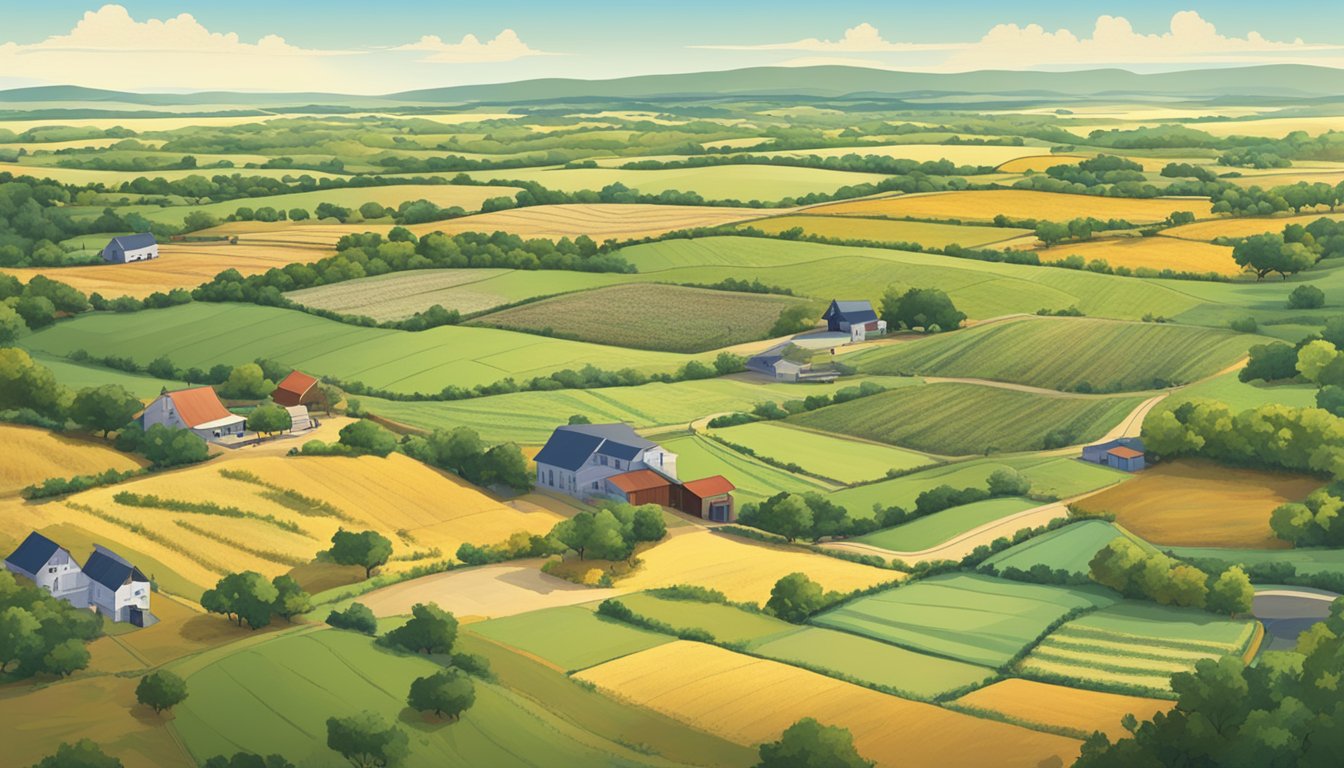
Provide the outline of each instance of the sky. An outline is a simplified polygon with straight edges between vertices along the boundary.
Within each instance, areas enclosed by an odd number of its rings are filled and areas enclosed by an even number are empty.
[[[1344,68],[1344,3],[1222,0],[1202,3],[1051,1],[851,1],[596,0],[581,2],[406,0],[394,3],[280,0],[71,2],[67,0],[0,0],[0,88],[61,84],[134,91],[313,91],[364,94],[547,77],[602,78],[766,66],[847,65],[901,70],[954,72],[984,69],[1068,70],[1115,66],[1142,72],[1271,63],[1310,63]]]

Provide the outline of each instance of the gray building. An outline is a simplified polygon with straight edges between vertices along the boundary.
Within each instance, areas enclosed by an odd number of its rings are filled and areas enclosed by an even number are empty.
[[[27,578],[56,597],[81,607],[88,606],[88,580],[79,565],[67,550],[48,538],[34,531],[29,534],[16,550],[5,559],[4,563],[7,570]]]
[[[608,477],[646,468],[676,481],[676,455],[666,451],[659,445],[637,435],[629,425],[621,423],[595,425],[587,424],[559,426],[535,458],[538,486],[578,497],[607,495],[608,491],[604,482]]]
[[[138,234],[114,237],[102,251],[102,260],[107,263],[126,263],[153,259],[158,257],[158,245],[153,235],[148,233]]]

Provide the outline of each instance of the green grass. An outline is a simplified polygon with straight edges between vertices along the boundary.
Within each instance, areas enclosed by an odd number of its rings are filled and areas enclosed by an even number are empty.
[[[428,658],[401,654],[376,646],[371,638],[343,631],[327,630],[274,636],[224,649],[220,656],[186,675],[191,696],[175,709],[171,726],[198,763],[217,754],[232,754],[242,749],[260,754],[280,754],[301,765],[335,765],[341,758],[326,747],[326,718],[373,711],[408,732],[411,752],[407,765],[596,764],[664,764],[660,759],[642,756],[625,747],[593,735],[526,696],[494,684],[476,681],[476,702],[458,723],[429,723],[406,709],[405,698],[411,681],[441,668]]]
[[[953,574],[935,577],[852,601],[814,617],[813,622],[822,626],[847,631],[916,650],[967,662],[995,667],[1004,664],[1035,640],[1048,626],[1072,610],[1107,606],[1117,601],[1099,589],[1075,589],[1004,581],[979,575]]]
[[[782,216],[738,225],[776,234],[794,228],[802,228],[805,234],[831,238],[896,243],[917,243],[927,248],[941,248],[954,244],[966,247],[978,247],[1030,234],[1031,230],[989,226],[957,225],[950,224],[839,216],[803,215]]]
[[[735,496],[738,504],[762,500],[783,491],[796,493],[823,492],[831,489],[822,482],[767,465],[702,436],[693,435],[658,441],[669,451],[677,454],[677,473],[680,478],[692,479],[721,474],[736,486]]]
[[[913,343],[891,345],[865,354],[858,363],[861,369],[874,373],[990,379],[1059,390],[1109,392],[1146,390],[1181,384],[1210,376],[1242,357],[1250,346],[1262,341],[1253,336],[1205,328],[1153,323],[1125,323],[1087,318],[1041,318],[998,323],[940,335]],[[1045,350],[1057,350],[1056,354],[1040,354]]]
[[[677,629],[699,629],[709,632],[718,641],[731,643],[762,642],[777,636],[798,631],[798,626],[767,615],[752,612],[728,605],[687,600],[661,598],[647,593],[636,593],[622,596],[618,599],[638,615],[663,622]]]
[[[695,192],[707,199],[761,200],[771,202],[815,192],[832,192],[844,186],[878,182],[886,177],[880,174],[851,172],[783,166],[759,165],[735,165],[663,170],[579,169],[525,169],[473,172],[468,175],[474,178],[535,181],[550,189],[567,191],[598,190],[616,182],[647,194],[656,194],[668,190]]]
[[[242,207],[256,208],[267,206],[286,211],[295,207],[307,209],[311,215],[319,203],[329,203],[354,210],[366,202],[377,202],[385,206],[395,207],[402,202],[421,199],[427,199],[442,207],[459,206],[469,211],[478,210],[482,201],[491,197],[506,196],[511,197],[519,190],[505,187],[480,187],[453,185],[391,185],[321,190],[224,201],[199,205],[161,207],[155,206],[141,206],[141,213],[151,221],[180,225],[188,213],[201,211],[222,219]],[[213,173],[239,173],[250,175],[252,171],[235,169]],[[204,172],[208,177],[213,172]]]
[[[802,300],[781,296],[742,293],[664,285],[616,285],[572,293],[495,312],[476,319],[473,324],[533,332],[631,348],[687,353],[702,352],[769,337],[783,310],[802,304]]]
[[[1046,395],[972,384],[944,383],[905,388],[789,417],[791,421],[806,427],[878,441],[939,455],[969,455],[997,451],[1010,452],[1042,449],[1045,436],[1054,431],[1061,431],[1072,445],[1100,438],[1142,402],[1142,398],[1117,396],[1108,398]]]
[[[857,441],[797,428],[781,422],[766,421],[713,430],[714,434],[734,444],[749,448],[759,456],[768,457],[777,461],[796,464],[816,474],[847,483],[860,482],[884,477],[889,470],[908,470],[935,463],[929,456],[885,445]]]
[[[1344,574],[1344,549],[1325,549],[1303,548],[1271,550],[1259,550],[1206,547],[1163,547],[1164,551],[1168,551],[1181,558],[1210,558],[1234,564],[1253,565],[1268,563],[1291,563],[1299,575],[1307,575],[1323,573]]]
[[[290,310],[239,304],[198,302],[178,307],[125,314],[89,313],[24,338],[25,347],[61,356],[79,348],[101,355],[125,355],[143,364],[165,354],[180,368],[247,363],[259,358],[271,359],[316,375],[327,375],[393,391],[435,393],[450,385],[465,387],[496,382],[510,376],[520,380],[590,363],[604,369],[670,370],[687,360],[684,356],[603,346],[482,328],[446,326],[415,333],[349,325]]]
[[[1280,404],[1292,407],[1315,407],[1316,386],[1309,384],[1282,384],[1266,385],[1262,383],[1246,383],[1239,381],[1237,372],[1231,372],[1194,384],[1175,393],[1158,407],[1166,408],[1195,399],[1211,399],[1226,403],[1235,412],[1270,404]]]
[[[1028,540],[996,554],[987,560],[986,564],[1000,569],[1013,568],[1027,570],[1041,563],[1053,570],[1064,570],[1077,574],[1089,573],[1089,563],[1096,553],[1116,538],[1127,535],[1123,530],[1108,522],[1100,520],[1087,520],[1077,522]],[[1152,549],[1151,545],[1143,544],[1147,548]]]
[[[849,633],[817,627],[808,627],[798,631],[751,646],[752,653],[780,661],[838,673],[842,676],[893,689],[921,699],[929,699],[982,683],[994,673],[990,668],[915,652],[886,643]]]
[[[145,399],[156,397],[164,388],[175,389],[187,386],[182,382],[159,379],[151,376],[130,373],[101,366],[73,362],[62,358],[40,353],[33,353],[31,357],[51,370],[58,382],[76,391],[83,388],[111,384],[116,384],[122,386],[138,398]]]
[[[1005,497],[992,499],[947,509],[902,525],[858,537],[857,541],[892,550],[909,552],[922,550],[935,546],[983,525],[1013,514],[1038,506],[1039,502],[1017,497]]]
[[[668,642],[671,638],[602,617],[586,607],[566,606],[495,619],[469,625],[468,631],[544,659],[569,672],[576,671]]]

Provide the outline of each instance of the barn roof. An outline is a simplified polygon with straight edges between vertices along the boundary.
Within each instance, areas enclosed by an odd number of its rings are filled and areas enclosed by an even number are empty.
[[[577,470],[595,453],[625,460],[633,459],[641,450],[657,447],[656,443],[641,437],[626,423],[565,425],[557,428],[534,460],[538,463],[543,463],[569,470]]]
[[[1107,453],[1110,455],[1125,459],[1130,459],[1144,456],[1144,452],[1123,446],[1119,446],[1109,450]]]
[[[668,479],[648,469],[643,469],[617,475],[607,478],[608,482],[618,489],[627,494],[667,486],[671,483]]]
[[[147,578],[136,567],[113,552],[99,545],[95,545],[95,550],[83,566],[84,573],[93,581],[109,589],[114,591],[129,581],[149,582]]]
[[[214,389],[208,386],[203,386],[170,392],[165,395],[171,400],[182,421],[190,427],[196,428],[224,420],[228,421],[237,416],[226,409],[218,397]]]
[[[683,487],[696,496],[702,499],[727,493],[735,490],[735,486],[727,479],[720,475],[712,476],[683,483]]]
[[[1117,447],[1121,447],[1134,450],[1141,453],[1145,450],[1143,442],[1141,438],[1133,437],[1123,437],[1087,446],[1085,448],[1106,453]]]
[[[288,392],[300,397],[307,393],[313,386],[317,384],[317,379],[300,371],[294,370],[277,385],[276,390]]]
[[[156,239],[152,234],[148,233],[142,233],[115,237],[111,240],[125,250],[136,250],[145,248],[156,244]]]
[[[602,443],[602,438],[595,436],[565,430],[557,429],[533,460],[539,464],[547,464],[569,470],[578,470]]]
[[[862,323],[877,320],[877,315],[870,301],[864,300],[845,301],[839,300],[833,300],[830,310],[828,310],[827,317],[842,317],[850,323]]]
[[[35,531],[30,533],[14,552],[6,558],[6,562],[28,573],[35,573],[42,568],[61,547],[53,541]]]

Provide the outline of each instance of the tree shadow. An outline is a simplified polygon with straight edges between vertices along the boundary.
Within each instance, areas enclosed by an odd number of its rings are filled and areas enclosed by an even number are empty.
[[[439,731],[445,727],[455,724],[459,720],[446,717],[440,717],[431,712],[421,712],[408,706],[402,709],[398,716],[398,720],[405,725],[418,731],[428,733]]]

